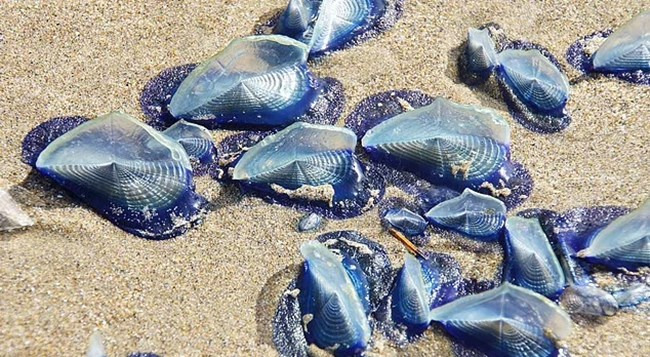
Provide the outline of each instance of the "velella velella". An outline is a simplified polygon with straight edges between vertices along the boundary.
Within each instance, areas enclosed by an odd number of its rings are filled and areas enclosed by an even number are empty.
[[[594,229],[594,225],[604,215],[620,214],[620,210],[608,208],[604,209],[576,209],[564,214],[559,214],[553,211],[533,209],[526,212],[520,212],[521,215],[530,219],[537,219],[545,234],[549,239],[557,252],[557,256],[562,268],[567,286],[558,299],[563,309],[572,315],[580,315],[594,317],[615,315],[618,310],[618,303],[611,294],[598,286],[591,275],[588,267],[576,260],[575,255],[576,244],[575,234],[584,231],[590,231]]]
[[[202,166],[209,165],[215,161],[215,150],[213,138],[209,132],[205,127],[182,120],[180,120],[162,132],[167,136],[181,144],[190,158],[196,160]]]
[[[585,248],[577,252],[576,256],[591,262],[606,265],[615,268],[620,268],[637,269],[640,267],[650,265],[650,200],[648,200],[636,210],[618,218],[592,236],[586,243]]]
[[[466,61],[465,66],[466,74],[473,79],[468,78],[471,82],[485,80],[491,73],[498,64],[498,60],[496,50],[496,46],[489,33],[489,29],[485,28],[481,29],[470,28],[468,32],[468,38],[465,50],[464,60]]]
[[[255,184],[278,185],[288,190],[296,190],[304,186],[313,187],[329,186],[329,195],[326,199],[332,201],[337,193],[335,188],[341,188],[338,193],[339,198],[355,194],[343,191],[354,190],[359,181],[363,180],[363,173],[359,163],[354,156],[354,149],[356,145],[356,136],[349,130],[332,126],[325,126],[302,123],[296,123],[281,131],[265,138],[245,153],[238,162],[233,171],[233,180],[245,181]]]
[[[34,225],[34,220],[24,212],[18,204],[12,197],[10,193],[3,189],[0,189],[0,232],[11,231],[18,229],[22,229]]]
[[[431,319],[441,323],[447,332],[462,342],[475,347],[490,356],[554,356],[558,351],[559,341],[566,339],[571,332],[572,326],[569,316],[550,300],[530,290],[504,282],[500,287],[477,294],[464,297],[432,310],[430,314]]]
[[[244,153],[236,164],[232,173],[232,179],[241,182],[244,187],[250,188],[263,195],[286,198],[295,201],[306,201],[313,207],[320,207],[323,213],[333,217],[353,215],[369,208],[379,197],[381,190],[368,188],[375,182],[366,178],[365,171],[354,154],[357,139],[355,134],[348,129],[332,126],[303,123],[295,123],[281,131],[268,136]]]
[[[318,323],[314,325],[315,317],[313,313],[304,313],[319,302],[309,297],[336,293],[342,294],[341,299],[356,299],[354,303],[346,300],[348,308],[352,305],[360,310],[352,312],[359,321],[345,321],[356,326],[364,321],[372,328],[374,319],[370,313],[377,310],[383,298],[389,293],[393,275],[391,265],[386,250],[379,244],[354,231],[337,231],[320,235],[317,240],[306,243],[300,248],[303,253],[307,253],[300,275],[291,282],[281,297],[273,322],[273,341],[281,356],[307,356],[315,343],[312,337],[306,336],[324,324]],[[358,349],[335,344],[329,345],[316,345],[323,349],[334,347],[329,351],[338,356],[362,352]],[[343,329],[332,331],[326,330],[317,330],[327,338],[350,337]],[[330,278],[331,273],[340,280]],[[321,281],[314,280],[313,277],[325,279]],[[365,331],[365,324],[359,331]],[[336,301],[331,298],[330,305]],[[321,300],[322,305],[329,302]],[[350,315],[347,311],[340,312]]]
[[[403,267],[398,272],[388,301],[390,312],[390,320],[400,328],[405,329],[408,337],[414,337],[426,330],[431,322],[429,315],[431,309],[449,302],[456,298],[461,280],[460,268],[454,259],[444,254],[432,253],[418,258],[406,253]]]
[[[168,107],[170,114],[177,119],[184,119],[211,128],[222,126],[255,126],[266,127],[285,126],[295,121],[306,112],[319,95],[319,83],[308,70],[306,63],[308,52],[307,46],[288,37],[277,35],[252,36],[234,40],[223,50],[195,68],[182,82],[172,97]]]
[[[159,130],[163,130],[179,120],[171,115],[169,111],[169,103],[182,83],[199,64],[187,64],[169,68],[164,70],[150,80],[143,89],[140,99],[140,105],[149,125]],[[297,120],[312,123],[333,125],[338,119],[343,111],[345,104],[344,88],[340,81],[330,77],[320,78],[312,77],[314,86],[318,89],[318,95],[315,99],[307,108],[305,113]],[[271,126],[265,123],[253,124],[214,124],[202,123],[207,127],[223,127],[229,129],[248,129],[269,130]]]
[[[550,298],[555,298],[561,293],[565,286],[565,277],[561,266],[537,218],[510,217],[505,224],[505,247],[507,258],[504,267],[504,279],[514,284],[531,290]]]
[[[273,27],[273,33],[289,36],[307,45],[310,49],[310,56],[319,57],[336,50],[342,49],[386,30],[392,26],[401,15],[403,0],[290,0],[288,6],[279,16]]]
[[[194,192],[193,173],[188,156],[181,145],[130,116],[119,112],[114,112],[90,121],[86,121],[53,140],[43,138],[47,144],[37,157],[34,166],[37,170],[74,194],[123,230],[138,236],[154,239],[170,238],[183,233],[201,219],[206,202],[201,196]],[[38,128],[25,139],[25,145],[39,147],[38,139],[40,131],[47,129],[47,125]]]
[[[316,344],[320,348],[331,350],[338,354],[352,354],[359,353],[366,349],[371,334],[371,330],[367,316],[367,307],[368,301],[367,290],[364,296],[360,295],[361,287],[368,282],[359,281],[358,275],[351,276],[356,268],[355,263],[349,263],[348,268],[344,267],[341,257],[336,255],[320,243],[312,241],[301,246],[301,252],[305,260],[304,268],[298,284],[300,291],[298,298],[303,318],[303,327],[308,342]]]
[[[424,263],[423,265],[418,259],[407,253],[405,257],[405,261],[403,266],[398,274],[392,293],[391,300],[391,317],[396,323],[404,326],[412,333],[418,333],[427,329],[430,323],[429,313],[430,309],[430,299],[432,294],[431,269]]]
[[[510,129],[506,121],[495,112],[487,109],[466,105],[456,104],[444,98],[436,98],[432,104],[399,114],[380,123],[368,131],[362,139],[362,145],[373,159],[394,167],[414,172],[432,182],[455,187],[469,187],[478,188],[483,182],[498,181],[500,176],[499,171],[505,166],[509,159]]]
[[[572,284],[565,289],[560,297],[559,302],[560,306],[566,311],[571,314],[594,316],[614,316],[618,310],[619,306],[616,300],[612,295],[596,286],[592,285],[580,285]]]
[[[415,236],[423,234],[427,226],[426,220],[416,213],[406,208],[391,208],[384,214],[383,218],[389,225],[399,230],[408,236]]]
[[[469,237],[475,239],[487,241],[494,241],[498,239],[506,219],[506,207],[501,201],[493,197],[475,192],[470,189],[465,189],[461,195],[441,203],[435,206],[428,211],[425,216],[432,224],[438,227],[451,230]]]
[[[620,307],[632,307],[640,304],[649,300],[650,300],[650,280],[645,282],[637,282],[632,284],[628,287],[624,289],[616,291],[612,294],[614,298]]]
[[[630,20],[615,31],[608,29],[599,30],[578,40],[569,47],[566,53],[566,59],[574,68],[587,75],[595,74],[599,76],[612,77],[635,84],[650,85],[650,25],[650,11],[645,10]]]
[[[569,85],[567,77],[551,62],[537,50],[520,50],[508,49],[498,54],[500,72],[504,80],[517,96],[527,107],[536,112],[561,116],[569,96]]]
[[[612,73],[621,72],[646,71],[650,71],[650,11],[644,11],[633,18],[611,34],[596,51],[591,58],[593,69],[600,72],[608,72]]]
[[[500,169],[486,181],[466,182],[464,173],[474,166],[471,162],[462,160],[449,167],[438,167],[437,170],[450,170],[449,175],[438,175],[435,170],[427,169],[445,147],[435,148],[436,141],[449,142],[442,132],[440,138],[436,138],[437,133],[432,133],[430,140],[418,140],[417,144],[409,143],[409,145],[418,145],[420,157],[412,152],[406,154],[419,160],[404,159],[394,152],[389,153],[384,150],[366,149],[371,155],[371,161],[366,165],[380,172],[387,184],[391,184],[410,192],[414,187],[418,193],[412,193],[418,196],[423,190],[417,189],[419,178],[423,178],[435,185],[430,192],[436,192],[461,190],[469,186],[480,192],[489,194],[500,199],[510,208],[518,206],[530,196],[533,188],[533,180],[526,168],[518,162],[505,161]],[[454,104],[448,103],[439,104],[435,101],[446,99],[432,97],[419,91],[403,90],[392,90],[370,96],[359,103],[345,121],[345,125],[352,130],[360,137],[366,138],[369,132],[401,116],[400,122],[393,129],[399,134],[394,137],[398,149],[410,140],[410,136],[436,131],[435,127],[428,126],[427,122],[437,122],[437,118],[432,119],[422,118],[423,130],[412,133],[406,130],[406,136],[399,126],[410,126],[409,118],[419,110],[430,113],[433,118],[437,116],[434,106],[440,106],[446,109],[441,113],[452,127],[456,124],[456,114],[467,118],[459,121],[465,127],[473,127],[480,128],[483,122],[491,120],[483,117],[497,114],[489,110],[482,114],[483,108],[462,105],[457,108],[460,113],[454,113]],[[476,154],[478,160],[486,159],[481,151],[476,153],[464,151],[459,156]],[[433,193],[438,198],[425,194],[436,201],[443,196]],[[499,118],[496,123],[505,123],[505,119]],[[434,146],[430,151],[427,146],[427,142]],[[430,207],[419,212],[423,215]],[[461,142],[458,146],[465,148]],[[451,180],[448,176],[452,176],[456,178]],[[493,151],[486,156],[494,155]],[[510,133],[506,127],[505,133]]]
[[[509,41],[496,24],[490,24],[477,29],[470,29],[464,50],[459,61],[460,78],[469,85],[487,84],[486,90],[491,93],[497,93],[495,85],[499,87],[503,98],[508,106],[513,117],[528,129],[544,133],[556,132],[566,128],[571,120],[565,108],[569,95],[569,82],[555,58],[544,48],[535,44],[519,41]],[[496,81],[488,81],[495,73]],[[499,33],[499,39],[495,40],[495,33]]]
[[[299,220],[297,228],[299,232],[309,232],[318,230],[321,227],[323,218],[321,216],[315,213],[308,213]]]

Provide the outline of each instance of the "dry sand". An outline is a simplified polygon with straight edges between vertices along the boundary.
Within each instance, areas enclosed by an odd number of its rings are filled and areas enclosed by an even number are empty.
[[[38,224],[27,231],[0,235],[0,354],[12,356],[81,356],[95,327],[105,335],[110,356],[121,356],[134,351],[151,351],[166,355],[274,355],[269,325],[277,300],[300,260],[298,246],[318,234],[298,234],[293,229],[301,213],[288,208],[272,206],[205,179],[198,180],[198,189],[219,207],[207,217],[203,225],[182,237],[162,242],[148,241],[128,235],[32,173],[20,159],[22,138],[31,128],[53,116],[84,115],[93,117],[117,109],[143,118],[138,102],[141,89],[149,79],[165,68],[206,59],[234,38],[250,34],[255,23],[281,8],[287,1],[214,0],[174,1],[99,1],[59,0],[51,1],[3,1],[0,6],[0,186],[9,189]],[[612,204],[635,207],[649,196],[650,158],[650,89],[610,79],[582,81],[573,86],[569,105],[574,121],[565,133],[544,136],[530,132],[511,120],[501,103],[456,82],[453,51],[462,42],[469,27],[493,21],[500,23],[511,38],[525,39],[545,45],[566,65],[563,53],[574,40],[595,30],[616,26],[641,10],[641,1],[544,2],[407,0],[404,17],[392,31],[360,46],[330,56],[313,69],[319,74],[336,77],[344,83],[348,101],[346,112],[367,95],[395,88],[417,89],[464,103],[481,104],[498,109],[513,125],[514,158],[528,166],[537,184],[533,195],[523,208],[540,207],[562,210],[576,206]],[[568,343],[573,356],[650,356],[649,315],[623,313],[596,323],[580,321]],[[434,239],[433,248],[455,254],[469,276],[491,277],[500,264],[500,253],[478,254],[467,250],[447,238]],[[385,245],[398,265],[404,250],[380,227],[376,208],[358,218],[327,223],[325,230],[356,229]],[[449,343],[440,330],[432,329],[423,340],[401,354],[449,356]],[[385,345],[382,355],[399,353]]]

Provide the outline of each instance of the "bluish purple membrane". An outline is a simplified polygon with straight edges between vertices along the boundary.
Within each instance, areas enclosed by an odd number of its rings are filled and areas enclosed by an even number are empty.
[[[173,124],[178,120],[169,113],[168,107],[173,95],[183,81],[199,64],[193,63],[173,67],[166,69],[161,72],[147,83],[144,88],[140,98],[140,102],[141,108],[144,114],[148,119],[147,124],[159,130],[164,130]]]
[[[529,198],[532,193],[534,186],[534,181],[527,168],[520,163],[512,161],[508,163],[506,171],[509,175],[509,179],[504,181],[505,185],[496,186],[497,191],[506,187],[511,192],[508,194],[504,193],[500,194],[495,194],[490,188],[481,188],[477,191],[484,194],[491,195],[504,202],[508,210],[511,210],[519,206]]]
[[[267,136],[277,132],[274,130],[270,131],[249,131],[231,135],[216,144],[216,160],[217,165],[214,166],[210,173],[215,180],[226,183],[232,183],[231,177],[227,174],[229,169],[233,169],[243,154],[249,149]]]
[[[69,117],[57,117],[40,124],[29,132],[22,142],[22,160],[27,164],[34,167],[39,155],[49,144],[62,135],[82,124],[90,119],[79,116],[73,116]]]
[[[174,94],[183,81],[198,64],[187,64],[166,69],[161,72],[146,84],[140,98],[141,109],[148,119],[147,124],[159,130],[164,130],[179,120],[170,114],[168,107]],[[340,81],[333,78],[315,78],[319,92],[317,99],[312,103],[306,113],[296,120],[317,124],[334,124],[341,115],[345,106],[345,96],[343,86]],[[268,130],[272,127],[261,125],[228,125],[225,129],[242,130]],[[196,124],[202,125],[204,123],[198,122]]]
[[[560,231],[554,236],[559,240],[565,241],[576,252],[585,248],[592,236],[617,218],[630,212],[628,208],[616,206],[596,206],[594,207],[582,207],[569,210],[558,216],[552,224],[556,231]]]
[[[605,39],[613,33],[613,29],[604,29],[581,38],[572,44],[567,50],[565,56],[568,63],[583,74],[596,78],[601,77],[614,78],[631,83],[641,85],[650,85],[650,72],[644,71],[609,73],[598,72],[594,70],[591,57],[587,52],[586,48],[589,43],[597,38],[601,38]]]

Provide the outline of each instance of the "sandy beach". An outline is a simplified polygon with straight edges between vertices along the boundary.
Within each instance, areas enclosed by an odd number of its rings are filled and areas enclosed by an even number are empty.
[[[181,237],[164,241],[149,241],[125,233],[21,162],[21,141],[32,128],[52,117],[78,115],[93,117],[118,109],[144,120],[139,101],[143,86],[163,69],[207,59],[235,38],[251,34],[256,25],[281,9],[287,1],[216,0],[154,1],[55,0],[51,1],[3,1],[0,6],[0,188],[7,189],[37,223],[27,230],[0,234],[0,356],[80,356],[86,349],[89,336],[97,328],[105,337],[109,356],[123,356],[138,350],[168,356],[234,355],[275,356],[270,323],[280,297],[301,262],[298,246],[326,231],[355,229],[386,246],[395,266],[401,265],[404,249],[382,228],[376,208],[356,218],[339,221],[329,220],[318,233],[297,233],[295,227],[302,213],[287,207],[274,206],[205,177],[196,179],[197,191],[209,199],[215,208],[200,226]],[[606,78],[574,81],[568,106],[574,120],[565,132],[546,136],[528,131],[512,119],[503,103],[459,82],[454,57],[469,28],[496,21],[512,39],[524,39],[546,46],[563,64],[570,80],[580,76],[564,59],[565,50],[579,38],[597,30],[616,27],[650,5],[641,1],[603,1],[582,3],[571,1],[456,1],[406,0],[404,16],[391,31],[353,48],[330,55],[312,66],[314,73],[342,81],[347,99],[344,117],[362,98],[389,89],[414,89],[465,104],[478,104],[495,109],[511,123],[513,158],[527,166],[536,183],[532,197],[518,209],[541,207],[557,210],[596,205],[620,205],[634,208],[650,196],[650,88]],[[578,320],[568,344],[572,356],[650,356],[650,320],[647,313],[624,312],[598,321]],[[473,252],[448,236],[435,236],[427,249],[451,254],[460,261],[465,277],[492,278],[501,266],[502,255],[499,248],[488,254]],[[422,340],[403,351],[394,348],[380,336],[373,355],[450,356],[449,338],[438,328],[431,328]],[[230,132],[214,131],[215,139]],[[388,189],[388,196],[401,194],[395,189]]]

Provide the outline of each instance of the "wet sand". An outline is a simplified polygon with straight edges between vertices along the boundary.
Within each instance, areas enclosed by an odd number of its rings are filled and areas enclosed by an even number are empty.
[[[281,9],[286,0],[260,1],[209,0],[177,2],[144,1],[136,2],[58,0],[46,2],[8,1],[0,3],[0,187],[8,189],[38,224],[25,231],[0,235],[0,355],[15,356],[81,355],[94,328],[104,334],[109,355],[118,356],[137,351],[149,351],[168,356],[229,355],[275,355],[269,324],[279,298],[301,260],[297,247],[320,233],[295,233],[295,226],[302,213],[288,208],[270,205],[203,177],[197,180],[198,191],[214,202],[215,210],[207,216],[203,225],[181,237],[163,242],[148,241],[127,234],[34,173],[21,160],[21,141],[31,128],[52,117],[74,115],[96,116],[119,109],[144,120],[139,105],[140,92],[148,80],[165,68],[204,60],[235,38],[252,33],[255,24]],[[573,124],[561,134],[543,135],[530,132],[512,120],[503,103],[458,82],[454,56],[469,27],[497,21],[512,39],[525,39],[546,46],[563,64],[572,80],[580,76],[564,60],[564,51],[578,38],[604,28],[615,27],[640,11],[643,2],[605,1],[584,4],[568,1],[557,2],[497,1],[483,2],[406,0],[405,14],[393,30],[357,47],[333,54],[311,67],[318,75],[335,77],[343,83],[347,98],[346,114],[365,96],[390,89],[418,89],[431,95],[441,95],[460,103],[479,104],[497,109],[512,125],[513,158],[528,167],[537,185],[532,196],[520,209],[541,207],[559,210],[588,205],[622,205],[635,208],[650,195],[647,179],[650,175],[650,89],[612,79],[576,80],[568,107],[573,115]],[[572,356],[650,356],[650,321],[645,314],[622,313],[598,322],[579,320],[568,343]],[[435,236],[430,249],[454,254],[469,277],[489,278],[495,275],[503,259],[499,250],[486,254],[472,251],[450,238]],[[354,229],[385,245],[398,267],[404,250],[381,228],[376,208],[359,217],[341,221],[328,221],[323,231]],[[384,343],[372,351],[378,355],[450,356],[450,342],[441,330],[433,327],[420,342],[401,352]]]

